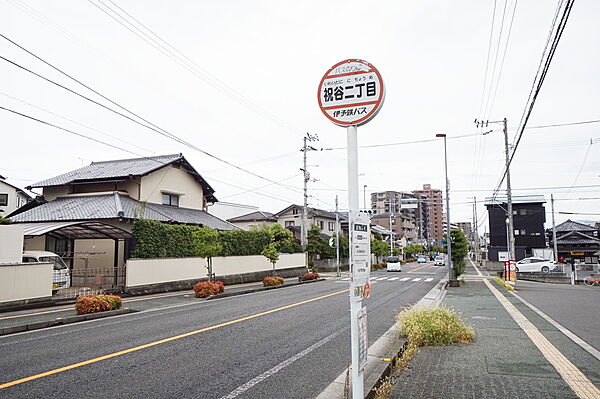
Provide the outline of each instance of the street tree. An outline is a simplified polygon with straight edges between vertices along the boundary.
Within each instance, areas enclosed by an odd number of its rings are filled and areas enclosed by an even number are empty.
[[[451,245],[452,259],[454,279],[457,279],[464,271],[466,265],[465,258],[468,253],[468,243],[466,238],[462,230],[458,229],[453,229],[450,231],[451,241]]]
[[[213,281],[214,277],[212,266],[212,257],[216,256],[221,252],[222,247],[219,241],[219,235],[217,231],[204,226],[193,232],[192,236],[194,241],[193,243],[195,255],[207,259],[207,264],[209,281]]]
[[[277,246],[275,242],[273,242],[268,245],[265,248],[262,252],[262,255],[266,257],[272,264],[273,265],[272,274],[274,276],[276,276],[275,265],[276,263],[279,259],[279,253],[277,249]]]
[[[390,250],[389,244],[381,240],[381,236],[376,234],[371,238],[371,253],[376,256],[377,262],[379,263],[380,258],[389,254]]]

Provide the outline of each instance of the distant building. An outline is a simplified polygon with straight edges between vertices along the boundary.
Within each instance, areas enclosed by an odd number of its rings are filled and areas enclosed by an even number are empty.
[[[555,227],[558,254],[558,258],[573,259],[582,263],[597,264],[599,259],[597,252],[600,251],[600,229],[591,225],[568,220]],[[548,238],[551,248],[553,245],[553,234],[551,228],[547,230]]]
[[[331,237],[335,232],[336,228],[335,224],[336,220],[336,216],[334,212],[313,208],[307,208],[306,223],[306,231],[307,233],[313,224],[319,227],[324,237]],[[291,205],[273,215],[281,226],[287,228],[294,234],[294,238],[301,241],[302,211],[303,207],[299,205]]]
[[[515,253],[517,260],[532,256],[534,248],[546,248],[546,243],[544,230],[545,216],[545,209],[544,207],[545,199],[543,195],[532,195],[528,196],[512,196],[513,212],[513,222],[515,242]],[[489,252],[488,259],[492,261],[499,261],[499,252],[508,252],[507,245],[507,202],[506,197],[487,198],[485,204],[488,211],[489,229]]]
[[[468,240],[473,240],[473,233],[472,229],[471,222],[457,222],[456,224],[458,229],[462,230],[465,236]]]
[[[27,192],[7,182],[3,176],[0,176],[0,217],[5,217],[29,202],[32,198]]]
[[[423,184],[423,189],[411,191],[413,194],[419,197],[419,203],[424,214],[424,218],[426,225],[424,229],[427,233],[424,238],[429,239],[427,240],[436,244],[441,244],[444,236],[444,223],[442,197],[442,191],[439,189],[432,189],[430,184]]]
[[[251,230],[256,227],[262,224],[273,224],[277,223],[277,219],[272,213],[260,211],[256,211],[251,213],[226,220],[236,226],[245,230]]]

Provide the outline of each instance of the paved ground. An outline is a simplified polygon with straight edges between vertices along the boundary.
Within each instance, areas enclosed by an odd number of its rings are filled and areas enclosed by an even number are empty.
[[[350,355],[347,281],[332,278],[327,281],[246,295],[207,301],[184,296],[180,293],[167,298],[155,298],[137,302],[153,308],[126,315],[0,337],[0,398],[91,397],[269,398],[314,398],[348,366]],[[439,268],[409,266],[406,271],[396,274],[381,272],[373,273],[378,279],[366,304],[368,310],[369,342],[376,341],[394,322],[394,316],[403,307],[416,302],[435,285],[444,274]],[[404,275],[412,277],[408,281],[390,280]]]
[[[546,398],[574,398],[587,396],[578,396],[536,346],[482,281],[477,281],[471,277],[462,287],[449,289],[443,304],[459,311],[466,322],[474,328],[477,340],[472,344],[422,348],[412,360],[408,369],[400,375],[393,390],[391,398],[525,398],[529,399]],[[504,294],[505,298],[517,308],[541,333],[554,346],[597,387],[600,387],[600,361],[577,345],[510,294]],[[523,287],[522,294],[527,297],[527,288]],[[467,271],[474,275],[474,269],[470,266]],[[495,285],[503,294],[505,289]],[[589,398],[598,397],[593,394]]]

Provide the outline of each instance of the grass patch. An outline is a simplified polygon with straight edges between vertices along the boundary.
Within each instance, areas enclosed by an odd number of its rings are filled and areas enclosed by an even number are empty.
[[[507,283],[503,280],[498,277],[495,277],[494,280],[495,281],[499,284],[503,286],[508,290],[511,291],[515,291],[515,288],[511,285]]]

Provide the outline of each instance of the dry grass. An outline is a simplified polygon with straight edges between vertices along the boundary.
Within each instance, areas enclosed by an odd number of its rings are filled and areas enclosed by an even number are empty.
[[[503,280],[498,277],[495,277],[494,280],[495,281],[499,284],[503,286],[510,291],[515,291],[515,288],[511,285],[507,283]]]

